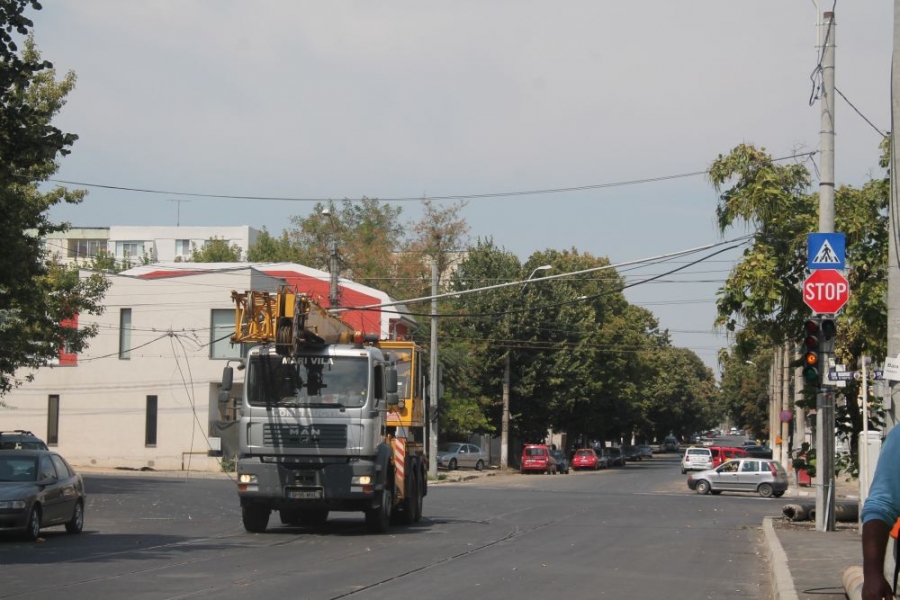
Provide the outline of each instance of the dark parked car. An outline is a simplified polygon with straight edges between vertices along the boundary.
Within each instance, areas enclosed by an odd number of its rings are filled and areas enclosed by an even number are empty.
[[[556,472],[563,474],[568,474],[570,469],[570,465],[569,460],[565,454],[565,453],[560,450],[551,450],[551,453],[556,460]]]
[[[611,467],[624,467],[626,463],[625,455],[623,453],[621,447],[610,447],[608,448],[603,448],[602,451],[608,458],[608,465]]]
[[[11,431],[0,431],[0,450],[19,450],[23,449],[48,450],[47,445],[39,438],[29,431],[23,430],[15,430]]]
[[[771,449],[767,447],[760,445],[745,445],[741,447],[747,454],[748,456],[758,458],[766,458],[770,459],[774,457]]]
[[[626,445],[621,447],[624,459],[627,461],[638,461],[642,460],[642,456],[637,446]]]
[[[646,444],[637,446],[637,447],[640,454],[642,458],[652,458],[654,453],[652,447]]]
[[[64,525],[67,531],[74,534],[81,533],[83,526],[86,494],[81,476],[57,453],[40,450],[5,450],[0,453],[0,531],[23,532],[28,539],[35,540],[39,537],[41,528],[59,525]]]

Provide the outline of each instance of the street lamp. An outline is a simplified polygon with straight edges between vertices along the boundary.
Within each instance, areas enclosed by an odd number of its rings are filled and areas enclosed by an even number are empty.
[[[505,360],[505,364],[502,397],[503,402],[501,435],[501,450],[500,463],[501,469],[506,469],[508,465],[509,420],[509,406],[510,374],[510,351],[507,345]],[[537,272],[551,269],[553,267],[549,264],[540,266],[534,269],[522,286],[521,293],[523,293],[527,284],[534,276]]]

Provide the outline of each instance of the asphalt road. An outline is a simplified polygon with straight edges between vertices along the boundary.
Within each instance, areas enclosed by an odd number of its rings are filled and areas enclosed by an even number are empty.
[[[700,496],[687,490],[674,453],[613,470],[555,475],[514,475],[482,478],[471,482],[431,485],[421,524],[394,528],[388,535],[366,535],[361,513],[332,514],[324,528],[312,529],[282,527],[274,514],[267,534],[248,534],[242,529],[234,485],[226,479],[192,479],[86,474],[89,498],[83,535],[71,536],[61,528],[45,529],[43,542],[29,543],[14,537],[0,537],[0,598],[132,599],[285,597],[302,599],[375,598],[467,599],[472,598],[602,598],[629,599],[770,598],[769,566],[765,563],[761,524],[763,515],[780,515],[782,502],[745,495]]]

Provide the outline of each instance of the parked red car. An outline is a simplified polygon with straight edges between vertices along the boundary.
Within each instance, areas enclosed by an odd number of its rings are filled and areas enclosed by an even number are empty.
[[[579,449],[575,452],[571,466],[573,470],[585,469],[597,470],[602,467],[600,458],[594,450],[590,448],[583,449]]]
[[[729,460],[747,457],[748,455],[747,451],[742,448],[734,447],[711,446],[709,449],[712,454],[713,468],[717,467],[725,462]]]
[[[552,455],[548,446],[544,445],[532,444],[534,445],[526,445],[523,451],[520,466],[520,471],[523,475],[528,472],[540,472],[548,474],[555,474],[556,470],[556,460]]]

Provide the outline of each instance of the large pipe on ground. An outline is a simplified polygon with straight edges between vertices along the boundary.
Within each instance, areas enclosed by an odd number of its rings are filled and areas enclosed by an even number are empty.
[[[791,521],[806,521],[815,519],[816,507],[815,503],[811,502],[804,503],[792,503],[786,504],[783,508],[783,513],[784,517]],[[858,502],[854,501],[835,502],[835,520],[841,522],[857,522],[859,517],[859,507]]]

